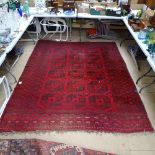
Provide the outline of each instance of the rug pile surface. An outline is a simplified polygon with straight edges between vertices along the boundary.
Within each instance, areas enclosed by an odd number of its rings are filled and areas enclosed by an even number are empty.
[[[115,43],[108,42],[82,42],[82,43],[39,41],[34,50],[20,78],[20,84],[18,84],[10,100],[0,121],[0,132],[5,132],[18,131],[22,132],[26,131],[47,130],[65,131],[72,130],[94,131],[109,132],[128,133],[148,131],[153,131],[153,130],[142,102],[138,94],[134,84],[129,74],[126,66],[119,52]]]

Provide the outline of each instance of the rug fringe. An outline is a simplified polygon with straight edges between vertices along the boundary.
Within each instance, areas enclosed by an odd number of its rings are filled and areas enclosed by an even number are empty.
[[[76,133],[83,134],[95,134],[97,136],[107,135],[111,136],[109,135],[114,136],[124,136],[128,137],[135,136],[141,136],[145,135],[146,136],[155,134],[155,131],[145,132],[147,131],[142,132],[128,133],[116,133],[112,132],[114,133],[107,132],[91,131],[41,131],[36,130],[36,131],[20,132],[15,131],[9,132],[4,132],[0,133],[0,140],[1,138],[1,137],[5,136],[12,137],[14,135],[22,136],[26,137],[24,136],[29,137],[29,135],[32,139],[31,135],[38,136],[36,135],[40,136],[43,135],[58,134]]]

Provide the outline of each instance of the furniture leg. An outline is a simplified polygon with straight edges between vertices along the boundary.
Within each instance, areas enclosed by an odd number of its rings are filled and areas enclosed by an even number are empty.
[[[134,40],[132,38],[128,38],[130,37],[130,32],[127,37],[123,39],[120,43],[120,47],[121,47],[123,43],[127,40]]]
[[[31,36],[28,31],[25,31],[25,33],[27,33],[29,38],[31,39],[21,39],[18,41],[33,41],[34,45],[36,42]],[[37,38],[38,38],[38,37],[37,36]]]
[[[79,31],[80,35],[80,43],[82,41],[81,37],[82,31],[81,18],[80,21],[80,27]]]
[[[8,73],[12,76],[16,84],[17,80],[16,77],[12,74],[9,68],[10,68],[8,64],[6,62],[6,61],[3,63],[4,67]]]
[[[5,94],[5,99],[2,104],[0,108],[0,119],[2,115],[7,104],[9,100],[11,95],[11,91],[13,91],[9,88],[11,88],[8,82],[6,77],[4,76],[1,78],[0,76],[0,84],[4,85],[3,86],[3,87]]]
[[[137,85],[139,81],[149,73],[151,72],[152,68],[150,66],[149,70],[140,77],[137,79],[136,83]]]
[[[155,78],[153,81],[140,89],[139,92],[140,94],[142,91],[142,90],[152,85],[153,84],[155,84]]]
[[[70,32],[69,36],[70,34],[69,38],[70,36],[70,42],[72,39],[71,40],[72,32],[72,20],[73,19],[69,18],[69,28]]]
[[[136,58],[139,48],[136,44],[135,46],[133,45],[129,45],[127,50],[131,55],[132,58],[138,69],[139,70],[140,70],[140,66],[137,60],[136,59]]]
[[[102,20],[98,20],[97,29],[97,37],[101,37],[101,38],[110,40],[114,40],[117,39],[113,36],[109,36],[108,33],[109,35],[111,21],[107,21],[106,19],[106,21]]]
[[[27,31],[25,31],[28,35],[29,37],[33,42],[35,45],[35,41]]]

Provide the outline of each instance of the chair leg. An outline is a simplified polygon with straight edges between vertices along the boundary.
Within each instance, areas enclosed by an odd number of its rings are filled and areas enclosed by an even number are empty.
[[[66,34],[67,32],[66,37],[64,40],[62,38],[62,33],[65,33],[65,32],[60,32],[61,34],[61,40],[60,41],[67,41],[68,39],[68,26],[67,25],[65,26],[66,28]]]

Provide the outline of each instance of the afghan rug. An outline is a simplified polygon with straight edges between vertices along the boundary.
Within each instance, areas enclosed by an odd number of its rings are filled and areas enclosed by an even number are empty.
[[[11,139],[9,140],[0,140],[0,155],[114,155],[114,154],[97,151],[83,148],[76,146],[69,145],[61,143],[59,143],[48,141],[33,139],[30,140],[26,139]]]
[[[41,40],[36,46],[20,78],[20,82],[16,87],[8,104],[0,121],[0,132],[22,131],[50,130],[61,131],[70,131],[81,130],[86,131],[109,132],[128,133],[153,131],[153,130],[142,102],[125,64],[119,52],[115,43],[109,42],[84,42],[80,43],[76,42],[56,42]]]

